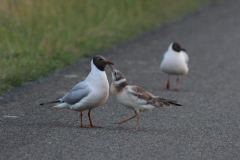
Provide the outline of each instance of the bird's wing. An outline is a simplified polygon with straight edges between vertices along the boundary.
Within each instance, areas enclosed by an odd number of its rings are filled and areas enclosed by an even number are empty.
[[[182,51],[183,55],[185,59],[185,63],[186,61],[188,64],[189,58],[186,52]]]
[[[141,104],[142,105],[150,104],[154,104],[158,101],[157,100],[152,94],[141,88],[137,86],[129,86],[128,88],[128,92],[132,95],[136,97],[137,97],[137,103]]]
[[[72,88],[70,92],[60,99],[63,102],[67,102],[69,104],[74,104],[78,102],[89,94],[90,91],[88,82],[84,81],[82,82],[81,82],[76,85]]]
[[[84,80],[84,81],[81,82],[75,85],[70,91],[70,92],[73,91],[74,91],[85,88],[89,86],[89,83]]]
[[[160,96],[155,96],[143,89],[137,86],[129,86],[128,88],[128,92],[137,98],[136,102],[141,105],[149,105],[149,104],[156,107],[165,107],[163,106],[171,107],[171,103],[172,105],[181,106],[181,104],[178,104],[177,101],[167,99],[163,98],[158,97]]]
[[[170,100],[165,98],[160,98],[159,96],[155,96],[156,99],[157,97],[158,101],[159,102],[166,106],[171,107],[171,104],[177,106],[183,106],[180,104],[178,104],[178,102],[174,100]]]

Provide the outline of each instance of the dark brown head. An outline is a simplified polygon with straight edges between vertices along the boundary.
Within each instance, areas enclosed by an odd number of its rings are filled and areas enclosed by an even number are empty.
[[[97,55],[93,57],[93,63],[99,70],[104,71],[107,64],[112,65],[114,65],[112,62],[108,61],[103,57],[99,55]]]
[[[179,44],[181,43],[175,42],[172,44],[172,49],[177,52],[184,51],[186,51],[186,49],[182,48],[183,47]]]

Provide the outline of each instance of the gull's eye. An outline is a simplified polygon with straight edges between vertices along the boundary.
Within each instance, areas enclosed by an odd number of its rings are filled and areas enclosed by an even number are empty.
[[[116,76],[117,74],[115,71],[114,75]]]
[[[97,59],[100,61],[102,61],[102,59],[100,58]]]

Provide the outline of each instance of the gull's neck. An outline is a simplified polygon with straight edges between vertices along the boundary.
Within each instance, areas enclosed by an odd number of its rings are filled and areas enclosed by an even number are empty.
[[[103,71],[99,70],[94,64],[92,59],[91,64],[91,71],[88,76],[87,79],[89,81],[96,81],[97,78],[100,78],[100,80],[106,80],[107,79],[105,71]]]
[[[174,51],[173,50],[172,48],[173,44],[174,43],[171,43],[168,48],[169,53],[170,51]]]

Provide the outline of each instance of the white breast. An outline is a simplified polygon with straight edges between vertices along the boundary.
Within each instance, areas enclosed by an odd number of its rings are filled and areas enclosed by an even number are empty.
[[[137,99],[136,97],[128,93],[127,90],[124,90],[122,93],[116,96],[117,100],[123,105],[128,108],[133,109],[138,107],[138,103],[136,103]]]
[[[171,52],[167,51],[169,52],[165,53],[163,60],[160,66],[160,69],[164,72],[170,74],[180,75],[184,75],[187,74],[188,70],[188,66],[186,60],[186,56],[181,52],[179,53],[175,52]]]
[[[90,73],[86,79],[89,83],[90,92],[88,96],[83,99],[78,103],[77,103],[71,107],[71,109],[76,110],[87,110],[92,109],[99,106],[103,104],[107,101],[109,94],[109,85],[107,77],[105,71],[100,71],[91,61],[91,66],[92,68]]]

